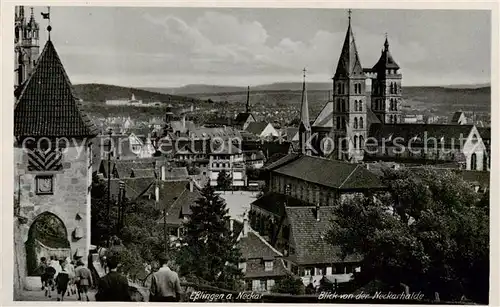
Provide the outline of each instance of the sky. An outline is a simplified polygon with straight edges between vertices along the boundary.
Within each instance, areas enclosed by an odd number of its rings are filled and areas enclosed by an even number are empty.
[[[348,24],[347,9],[257,8],[78,7],[55,7],[51,8],[51,38],[73,84],[88,83],[101,83],[137,87],[175,87],[191,84],[250,86],[279,82],[301,82],[303,67],[307,69],[308,82],[330,82],[338,61]],[[491,49],[491,12],[483,10],[402,10],[356,9],[352,11],[352,26],[362,66],[368,68],[377,63],[387,33],[392,55],[401,68],[403,84],[409,86],[489,83],[490,79]],[[47,20],[42,20],[40,14],[47,7],[36,7],[34,11],[41,28],[41,45],[45,44],[47,37]]]

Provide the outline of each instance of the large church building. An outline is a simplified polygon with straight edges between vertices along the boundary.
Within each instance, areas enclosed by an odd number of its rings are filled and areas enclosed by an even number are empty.
[[[306,140],[310,134],[313,151],[306,146],[306,142],[301,142],[301,153],[315,155],[352,162],[369,161],[389,161],[405,163],[430,164],[446,164],[469,170],[489,170],[489,153],[477,128],[473,125],[402,124],[402,74],[399,66],[391,54],[389,41],[386,35],[379,60],[370,68],[363,68],[359,57],[351,24],[351,13],[350,11],[347,31],[333,79],[333,95],[308,129],[309,118],[307,106],[301,105],[301,128]],[[367,82],[371,80],[371,90],[367,91]]]

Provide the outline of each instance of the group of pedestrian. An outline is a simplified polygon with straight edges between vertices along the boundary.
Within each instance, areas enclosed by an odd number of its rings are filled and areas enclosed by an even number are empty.
[[[82,300],[83,293],[89,302],[88,291],[89,288],[92,284],[92,278],[90,270],[84,266],[83,262],[79,259],[76,263],[69,258],[58,260],[56,256],[51,256],[49,261],[44,257],[42,257],[40,266],[41,270],[42,291],[45,290],[45,296],[51,298],[51,292],[57,290],[57,301],[63,301],[65,296],[68,296],[78,294],[78,300]]]
[[[149,301],[154,302],[176,302],[180,301],[181,290],[180,281],[177,273],[171,270],[168,264],[168,259],[163,255],[159,258],[160,269],[152,275],[150,291]],[[100,279],[96,296],[96,301],[132,301],[129,290],[128,279],[117,271],[118,265],[118,261],[116,257],[112,256],[112,257],[107,258],[106,264],[109,270],[109,273]]]

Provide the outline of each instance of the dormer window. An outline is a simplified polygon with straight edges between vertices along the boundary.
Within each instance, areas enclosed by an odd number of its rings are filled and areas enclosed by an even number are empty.
[[[273,270],[273,261],[265,261],[265,271],[268,272]]]

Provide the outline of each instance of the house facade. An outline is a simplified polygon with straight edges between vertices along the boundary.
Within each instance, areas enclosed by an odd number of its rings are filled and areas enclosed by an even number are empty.
[[[244,218],[243,228],[237,239],[237,245],[241,252],[243,261],[239,263],[239,267],[244,274],[245,290],[263,293],[267,293],[271,291],[277,281],[291,273],[285,266],[283,258],[283,254],[270,245],[268,242],[249,226],[248,219]]]

